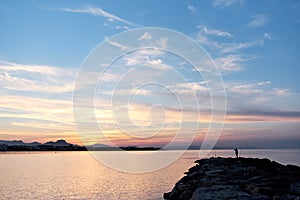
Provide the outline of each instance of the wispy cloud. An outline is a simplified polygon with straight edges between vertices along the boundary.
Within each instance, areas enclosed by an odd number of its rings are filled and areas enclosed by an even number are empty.
[[[95,16],[101,16],[105,18],[109,21],[111,22],[116,21],[120,22],[133,26],[135,26],[136,25],[132,22],[122,18],[118,16],[103,10],[102,8],[99,8],[91,6],[85,6],[87,7],[77,9],[69,8],[63,8],[59,10],[73,13],[84,13],[89,14]]]
[[[72,92],[76,71],[70,68],[62,68],[50,66],[38,65],[28,65],[9,62],[4,61],[0,61],[0,84],[2,89],[17,91],[26,91],[48,93],[59,93]]]
[[[0,63],[0,117],[5,118],[6,122],[0,129],[0,135],[4,132],[10,134],[6,138],[17,139],[25,139],[42,141],[51,138],[58,139],[62,137],[78,143],[73,121],[72,101],[71,97],[74,86],[74,80],[76,76],[76,70],[71,68],[59,67],[43,65],[34,65],[9,62],[1,60]]]
[[[59,85],[54,85],[48,82],[46,83],[42,81],[35,81],[25,78],[18,78],[11,76],[7,73],[3,74],[0,74],[0,83],[2,87],[10,90],[19,91],[43,92],[46,93],[60,93],[69,92],[73,91],[73,85],[68,83],[64,83],[63,85],[57,84]]]
[[[114,41],[113,41],[110,39],[106,37],[105,36],[105,41],[112,46],[118,47],[119,48],[123,51],[127,50],[129,48],[126,46],[121,44],[121,43]]]
[[[271,40],[272,38],[270,34],[268,33],[264,33],[264,38],[268,40]]]
[[[33,73],[44,74],[52,75],[56,75],[58,74],[60,70],[57,68],[49,66],[41,65],[27,65],[16,63],[0,60],[0,70],[8,72],[21,71]]]
[[[239,71],[243,69],[243,63],[251,59],[255,58],[255,56],[244,55],[241,51],[242,50],[258,46],[263,46],[265,40],[270,40],[270,36],[267,32],[263,35],[262,39],[250,41],[242,42],[237,42],[234,40],[234,34],[226,31],[208,27],[201,25],[197,26],[198,32],[196,38],[198,42],[208,48],[212,53],[211,55],[219,69],[224,72],[229,71]],[[226,42],[222,42],[225,38]]]
[[[257,109],[246,109],[234,112],[227,112],[227,115],[226,120],[230,123],[235,122],[233,123],[242,122],[258,122],[265,121],[263,122],[272,121],[276,121],[295,122],[299,122],[300,120],[300,112],[298,111],[291,111],[281,110],[271,109],[267,110]]]
[[[240,56],[242,55],[236,54],[229,54],[224,56],[215,58],[215,60],[214,60],[219,69],[223,71],[239,71],[243,69],[243,65],[242,63],[248,60],[253,59],[251,58],[247,58]]]
[[[27,94],[21,94],[19,95],[1,95],[0,102],[0,117],[6,119],[6,123],[0,128],[0,136],[5,136],[2,134],[8,134],[7,139],[27,139],[30,141],[48,141],[52,138],[56,140],[62,138],[66,139],[71,142],[72,141],[79,144],[78,138],[74,124],[73,117],[72,100],[62,100],[38,97],[31,97]]]
[[[171,67],[166,64],[164,64],[162,60],[158,57],[161,56],[166,53],[165,52],[159,49],[140,49],[142,50],[138,50],[130,54],[128,54],[124,56],[125,65],[128,66],[135,66],[143,64],[153,68],[158,69],[167,70],[171,68]]]
[[[253,83],[245,84],[241,84],[228,87],[227,90],[230,92],[241,94],[250,94],[259,93],[263,93],[265,92],[262,87],[263,86],[272,84],[271,83],[271,81],[265,81],[263,82]]]
[[[247,42],[235,43],[236,42],[230,43],[218,43],[219,47],[223,53],[228,53],[235,52],[240,50],[245,49],[256,46],[263,46],[264,44],[264,39],[262,39],[260,40],[251,41]]]
[[[206,83],[207,82],[190,82],[188,83],[181,83],[169,86],[167,88],[179,94],[186,94],[190,95],[194,93],[192,92],[202,95],[207,95],[209,91],[207,86]]]
[[[290,96],[292,94],[290,90],[286,88],[273,88],[272,92],[277,96]]]
[[[222,9],[231,5],[235,3],[236,2],[238,1],[234,0],[213,0],[212,2],[214,7],[220,8]]]
[[[234,37],[234,35],[228,32],[216,29],[210,28],[206,26],[198,26],[198,27],[202,33],[206,34],[207,35],[211,35],[215,36],[224,37],[230,38]]]
[[[72,105],[72,100],[64,100],[52,99],[36,97],[31,97],[24,95],[2,95],[0,100],[1,104],[1,108],[5,108],[8,112],[1,112],[0,115],[2,117],[18,119],[24,122],[24,119],[36,121],[34,120],[42,120],[47,121],[53,123],[68,125],[73,124]]]
[[[147,32],[146,32],[138,39],[141,41],[148,41],[152,39],[152,36]]]
[[[261,15],[255,15],[252,19],[252,20],[249,24],[249,26],[253,28],[263,26],[268,22],[266,15],[259,14]]]
[[[228,99],[228,110],[230,111],[244,109],[273,109],[278,108],[280,104],[280,109],[293,110],[297,110],[300,108],[292,104],[282,104],[282,102],[296,102],[298,97],[296,93],[293,93],[290,89],[286,88],[282,88],[274,87],[274,84],[270,81],[262,81],[260,82],[229,82],[225,83],[226,87],[226,91]]]
[[[232,115],[228,114],[226,117],[226,120],[227,124],[236,124],[243,123],[241,124],[249,123],[256,124],[254,123],[261,122],[273,122],[277,123],[290,122],[290,123],[295,122],[299,122],[300,120],[300,118],[299,117],[291,116],[275,116],[261,115],[257,115],[253,114],[253,115],[248,114],[244,114]],[[272,126],[264,129],[267,132],[272,132],[273,130]]]
[[[137,53],[135,53],[134,56],[130,56],[130,55],[125,57],[127,67],[128,66],[133,66],[144,65],[157,70],[163,70],[163,71],[172,69],[172,67],[164,63],[163,62],[161,59],[157,59],[153,58],[152,57],[148,55],[144,55]]]
[[[193,5],[189,4],[187,6],[188,10],[192,13],[195,13],[196,11],[196,9]]]
[[[127,30],[131,28],[128,26],[115,26],[116,29],[119,30],[117,29],[122,29]]]

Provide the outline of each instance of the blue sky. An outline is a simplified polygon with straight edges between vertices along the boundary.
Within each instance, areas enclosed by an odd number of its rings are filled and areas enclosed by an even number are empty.
[[[0,139],[16,139],[45,141],[63,138],[77,142],[78,138],[74,124],[72,110],[72,95],[75,78],[81,64],[92,49],[101,42],[112,35],[134,28],[151,27],[160,27],[172,29],[184,33],[202,45],[215,62],[221,73],[226,90],[228,103],[228,118],[221,137],[223,144],[231,144],[234,139],[245,145],[254,145],[257,138],[262,139],[264,145],[271,141],[272,145],[280,145],[275,141],[288,140],[285,145],[296,146],[291,141],[300,141],[300,105],[299,101],[300,87],[299,73],[300,69],[299,49],[300,43],[300,1],[248,1],[244,0],[182,1],[44,1],[5,1],[0,2],[0,98]],[[198,81],[192,85],[199,89],[201,85]],[[147,97],[143,102],[150,102],[152,97]],[[171,61],[168,65],[174,65],[175,61]],[[157,57],[156,61],[164,57]],[[152,140],[153,144],[158,140]]]

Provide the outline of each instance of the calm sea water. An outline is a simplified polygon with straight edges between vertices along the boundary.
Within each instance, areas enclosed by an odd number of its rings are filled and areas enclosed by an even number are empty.
[[[165,168],[151,173],[135,174],[126,173],[117,171],[105,166],[92,157],[88,152],[46,152],[0,153],[0,199],[162,199],[163,193],[171,190],[174,185],[184,174],[187,169],[194,165],[194,161],[198,158],[198,151],[187,151],[181,158],[171,165]],[[252,157],[269,158],[284,164],[291,164],[300,165],[300,150],[278,149],[275,150],[266,149],[262,150],[241,150],[242,157]],[[211,152],[209,156],[216,156],[233,157],[233,150],[217,150]],[[117,152],[106,152],[109,153],[119,153]],[[155,160],[150,161],[155,163]]]

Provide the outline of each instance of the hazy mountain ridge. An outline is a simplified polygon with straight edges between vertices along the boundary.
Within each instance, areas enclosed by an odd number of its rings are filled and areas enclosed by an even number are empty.
[[[86,150],[85,147],[84,147],[74,144],[69,143],[62,139],[61,139],[54,142],[53,141],[45,142],[46,143],[34,142],[26,143],[21,140],[0,140],[0,150],[9,151],[38,151],[40,150],[51,151],[55,150],[56,151],[71,150],[69,151],[76,150]]]
[[[116,147],[98,143],[96,144],[86,146],[82,146],[75,144],[68,143],[68,142],[62,139],[61,139],[54,142],[53,141],[49,141],[44,143],[34,142],[29,143],[25,143],[21,140],[0,140],[0,150],[3,151],[88,151],[86,150],[93,151],[118,151],[122,150],[129,151],[145,151],[158,150],[162,148],[154,147],[144,147],[130,146],[126,146]]]
[[[31,146],[48,145],[60,146],[69,145],[73,145],[75,144],[68,143],[64,140],[63,139],[59,140],[55,141],[57,142],[50,141],[43,143],[38,142],[34,142],[26,143],[21,140],[0,140],[0,144],[3,145],[3,144],[9,146]]]

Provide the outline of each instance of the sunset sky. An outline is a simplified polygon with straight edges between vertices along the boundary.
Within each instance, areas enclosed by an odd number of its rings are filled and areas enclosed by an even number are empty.
[[[135,28],[152,27],[168,28],[185,34],[199,43],[213,59],[223,78],[227,101],[227,114],[223,130],[218,142],[219,146],[296,147],[300,147],[300,4],[298,0],[278,1],[216,0],[192,1],[79,1],[62,0],[44,1],[27,0],[23,1],[9,0],[1,0],[0,6],[0,140],[16,140],[45,142],[50,140],[65,139],[69,142],[81,144],[74,119],[73,106],[73,92],[77,74],[84,60],[96,46],[113,35]],[[206,83],[194,77],[192,70],[188,71],[189,65],[182,60],[166,53],[138,51],[124,56],[114,63],[103,79],[104,90],[95,90],[95,114],[104,134],[116,145],[163,145],[171,141],[179,125],[183,126],[187,137],[198,119],[192,109],[195,102],[189,101],[190,97],[184,93],[192,88],[199,100],[201,123],[194,144],[201,142],[206,132],[210,114]],[[189,77],[189,85],[179,82],[166,88],[175,91],[182,95],[188,105],[184,111],[188,116],[185,121],[180,122],[182,112],[175,101],[165,88],[148,86],[137,89],[133,103],[114,112],[117,118],[128,111],[132,124],[125,127],[127,135],[115,124],[108,98],[112,95],[113,86],[126,72],[145,60],[153,67],[142,69],[144,74],[151,74],[148,78],[159,78],[170,81],[175,77],[167,71],[175,67],[180,73]],[[114,47],[126,51],[126,46],[116,42],[109,42]],[[165,126],[161,132],[153,136],[153,132],[161,125],[163,120]],[[130,91],[130,83],[123,82],[122,92]],[[99,137],[96,143],[107,143]],[[161,41],[161,45],[169,45],[167,41]],[[158,104],[162,105],[164,109],[152,106]],[[152,37],[145,32],[144,39]],[[126,101],[120,97],[119,102]]]

